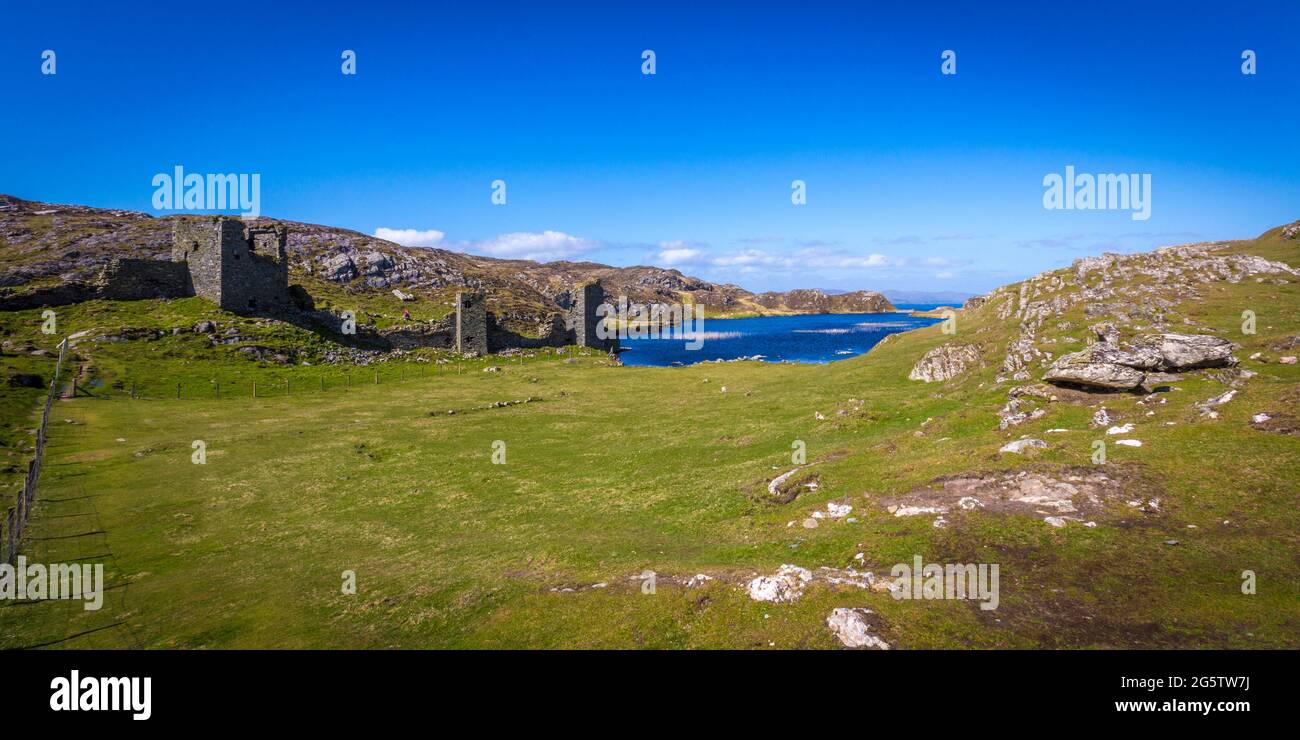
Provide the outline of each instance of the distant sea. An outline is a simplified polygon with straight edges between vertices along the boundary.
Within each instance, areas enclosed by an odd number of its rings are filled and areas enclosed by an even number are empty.
[[[912,317],[904,313],[867,314],[814,314],[736,319],[706,319],[703,326],[704,336],[703,346],[696,350],[686,350],[686,340],[681,338],[633,339],[620,340],[625,351],[619,356],[624,364],[638,366],[660,366],[685,365],[708,361],[747,358],[770,362],[827,363],[865,353],[887,335],[939,323],[939,319]],[[942,304],[903,304],[896,306],[901,310],[929,311]]]

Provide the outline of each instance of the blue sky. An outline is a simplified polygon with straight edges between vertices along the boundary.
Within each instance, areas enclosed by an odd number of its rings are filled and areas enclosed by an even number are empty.
[[[1195,240],[1246,237],[1300,217],[1300,3],[1286,1],[1029,3],[917,2],[501,2],[244,4],[8,3],[0,33],[0,79],[6,105],[0,120],[0,191],[31,199],[151,211],[152,177],[179,164],[194,173],[260,173],[263,214],[372,232],[382,229],[430,232],[410,241],[485,254],[676,266],[688,273],[757,290],[789,288],[983,290],[1104,250],[1128,251]],[[1137,222],[1124,210],[1045,210],[1043,178],[1070,165],[1086,173],[1146,173],[1152,176],[1151,218]],[[340,74],[342,50],[357,51],[357,75]],[[45,48],[57,52],[57,75],[39,73]],[[957,53],[957,75],[940,75],[942,51]],[[491,181],[506,181],[507,205],[491,204]],[[790,183],[807,182],[807,204],[792,205]],[[1240,73],[1245,49],[1257,52],[1258,74]],[[656,75],[641,74],[643,49],[656,51]]]

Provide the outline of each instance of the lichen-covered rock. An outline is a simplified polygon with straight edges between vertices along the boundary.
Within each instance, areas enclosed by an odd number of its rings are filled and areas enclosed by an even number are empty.
[[[1000,452],[1006,453],[1023,454],[1025,450],[1036,448],[1049,448],[1048,444],[1042,440],[1036,439],[1021,439],[1008,443],[1000,448]]]
[[[1114,344],[1119,343],[1119,332],[1115,325],[1111,322],[1101,322],[1088,327],[1097,335],[1098,341]]]
[[[1060,357],[1044,377],[1047,382],[1064,383],[1111,390],[1130,390],[1143,386],[1147,372],[1180,372],[1193,369],[1235,365],[1236,361],[1231,354],[1234,345],[1229,341],[1209,335],[1164,333],[1141,335],[1121,347],[1110,341],[1098,342],[1081,351]]]
[[[1159,356],[1157,369],[1168,371],[1181,371],[1200,368],[1229,366],[1236,363],[1231,354],[1234,346],[1230,341],[1210,335],[1200,335],[1167,333],[1143,335],[1135,338],[1130,344],[1132,351]]]
[[[759,576],[750,581],[745,589],[752,600],[778,603],[794,601],[802,595],[804,587],[812,580],[812,573],[808,570],[791,564],[782,564],[774,576]]]
[[[871,628],[866,619],[866,615],[873,615],[872,610],[864,608],[835,608],[827,620],[827,625],[843,645],[850,648],[871,648],[883,650],[890,649],[889,643],[871,633]]]
[[[982,364],[980,348],[975,345],[951,342],[929,350],[909,373],[909,380],[920,380],[928,383],[948,380],[958,376]]]
[[[1044,380],[1054,383],[1063,383],[1110,390],[1131,390],[1140,386],[1144,379],[1144,372],[1119,364],[1100,362],[1076,361],[1071,359],[1074,355],[1064,357],[1045,374]]]

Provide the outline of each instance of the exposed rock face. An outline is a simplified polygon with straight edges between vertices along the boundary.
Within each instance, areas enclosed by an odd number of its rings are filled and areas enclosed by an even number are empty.
[[[1169,371],[1181,371],[1209,367],[1221,367],[1236,364],[1231,355],[1234,345],[1230,342],[1221,338],[1208,335],[1168,334],[1155,334],[1136,337],[1131,344],[1136,351],[1153,353],[1158,355],[1160,359],[1155,369]]]
[[[1300,220],[1283,228],[1281,233],[1284,239],[1300,239]]]
[[[979,347],[975,345],[951,342],[929,350],[914,367],[909,374],[909,379],[930,382],[944,381],[958,376],[983,363]]]
[[[1167,333],[1140,335],[1122,347],[1110,341],[1098,342],[1081,351],[1060,357],[1043,378],[1048,382],[1073,384],[1111,390],[1131,390],[1142,386],[1150,373],[1159,372],[1164,381],[1163,373],[1232,365],[1236,362],[1231,354],[1234,344],[1215,336]]]
[[[477,256],[434,247],[407,247],[352,230],[262,217],[254,224],[259,227],[288,227],[287,256],[295,279],[339,283],[349,292],[389,294],[394,288],[419,300],[448,298],[459,289],[488,293],[491,310],[519,330],[546,319],[558,309],[567,311],[573,304],[572,285],[598,279],[612,300],[624,296],[633,304],[688,302],[712,312],[887,312],[895,309],[882,294],[868,291],[831,295],[813,289],[757,295],[735,285],[712,283],[674,270],[648,266],[616,267],[590,262],[539,262]],[[153,217],[144,213],[70,205],[45,204],[0,194],[0,303],[10,310],[93,299],[95,277],[115,259],[166,260],[171,252],[173,223],[187,216]],[[13,290],[50,277],[60,280],[36,289]]]
[[[1201,243],[1162,248],[1153,252],[1128,255],[1108,254],[1076,260],[1069,269],[1046,272],[1017,284],[1005,286],[966,303],[965,310],[989,313],[1002,321],[1019,320],[1020,335],[1008,343],[999,381],[1028,379],[1031,366],[1049,367],[1055,361],[1044,345],[1071,339],[1042,336],[1054,320],[1056,330],[1067,331],[1071,322],[1061,321],[1066,313],[1081,306],[1085,317],[1099,322],[1090,327],[1102,344],[1118,345],[1121,330],[1166,332],[1196,323],[1191,317],[1179,314],[1183,305],[1205,296],[1205,286],[1221,283],[1240,283],[1248,279],[1279,284],[1294,283],[1300,271],[1282,262],[1234,251],[1230,243]],[[1114,381],[1126,386],[1132,374],[1117,370]],[[1185,360],[1162,357],[1156,367]],[[1065,365],[1094,361],[1087,357],[1074,357]],[[1130,356],[1127,367],[1136,367],[1145,363]],[[1081,381],[1097,372],[1085,367]],[[1137,353],[1140,347],[1123,347],[1126,352]],[[1107,362],[1111,359],[1096,357],[1097,362]],[[1061,382],[1076,382],[1062,377]]]
[[[860,291],[831,295],[815,289],[797,289],[786,292],[767,292],[756,295],[754,300],[762,306],[773,309],[806,312],[845,313],[875,313],[895,311],[895,307],[880,293],[872,291]]]
[[[1045,374],[1044,380],[1055,383],[1066,383],[1113,390],[1131,390],[1141,385],[1145,376],[1141,371],[1122,365],[1104,362],[1091,362],[1079,357],[1085,353],[1064,356]]]
[[[1063,526],[1070,521],[1084,523],[1113,516],[1107,512],[1114,503],[1139,496],[1144,498],[1151,485],[1132,470],[1110,465],[1104,472],[1096,466],[1078,466],[1048,470],[1015,470],[996,472],[974,472],[941,477],[900,496],[882,497],[876,503],[897,516],[952,514],[975,510],[992,515],[1018,515],[1059,518],[1059,523],[1048,522],[1054,526]]]

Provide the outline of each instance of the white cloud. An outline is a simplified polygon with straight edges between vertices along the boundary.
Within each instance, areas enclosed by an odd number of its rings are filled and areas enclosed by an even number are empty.
[[[374,237],[393,242],[403,246],[414,247],[435,247],[441,244],[445,236],[444,232],[436,230],[394,229],[380,227],[375,230]]]
[[[599,247],[598,242],[569,235],[562,232],[548,230],[540,233],[520,232],[504,234],[485,240],[465,244],[465,251],[482,253],[490,256],[511,259],[524,259],[544,262],[570,258]]]
[[[693,264],[699,263],[704,256],[703,252],[682,241],[667,241],[658,243],[659,250],[656,259],[659,264],[669,266]]]
[[[717,267],[739,267],[753,270],[760,267],[765,268],[797,271],[803,269],[857,269],[883,267],[896,263],[884,254],[853,255],[816,249],[805,249],[786,254],[774,254],[759,250],[750,249],[721,255],[710,259],[708,263]]]
[[[444,232],[438,230],[398,229],[380,227],[375,230],[374,236],[408,247],[439,247],[452,250],[509,259],[524,259],[540,261],[549,261],[569,258],[597,248],[601,243],[550,230],[538,233],[518,232],[503,234],[486,239],[459,242],[447,241]]]

